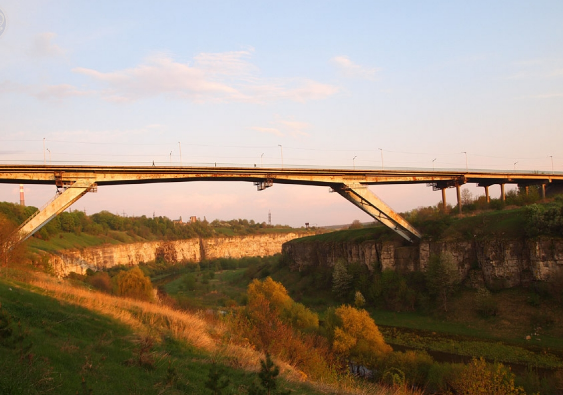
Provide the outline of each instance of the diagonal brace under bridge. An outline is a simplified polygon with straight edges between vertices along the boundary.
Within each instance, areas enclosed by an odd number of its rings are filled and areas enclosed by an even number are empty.
[[[79,179],[67,187],[66,189],[33,215],[16,230],[14,240],[14,244],[24,241],[45,225],[53,218],[65,210],[86,193],[94,188],[96,184],[92,181],[87,179]]]
[[[421,238],[421,233],[411,225],[398,214],[395,212],[373,193],[364,185],[360,184],[342,184],[332,189],[374,218],[393,230],[407,240],[413,243],[413,238]]]

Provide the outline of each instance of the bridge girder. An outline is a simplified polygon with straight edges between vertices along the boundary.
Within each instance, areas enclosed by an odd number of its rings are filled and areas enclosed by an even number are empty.
[[[417,230],[387,205],[364,185],[358,184],[342,184],[333,188],[333,190],[381,223],[393,230],[407,240],[413,242],[415,238],[420,239],[422,234]]]

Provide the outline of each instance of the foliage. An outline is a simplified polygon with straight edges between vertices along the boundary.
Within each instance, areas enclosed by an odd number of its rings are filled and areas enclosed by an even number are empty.
[[[25,243],[15,243],[16,239],[15,232],[17,228],[14,222],[0,212],[0,267],[6,267],[9,265],[13,266],[19,263],[24,259],[26,248]]]
[[[127,271],[121,271],[114,277],[115,293],[116,295],[141,300],[146,300],[148,301],[153,299],[153,290],[150,278],[146,277],[139,267],[135,267]]]
[[[447,302],[452,293],[454,292],[461,279],[458,267],[450,253],[443,253],[438,256],[437,255],[431,256],[428,265],[426,272],[426,280],[429,292],[437,298],[443,311],[448,311],[447,306]]]
[[[258,374],[260,381],[261,388],[257,386],[253,382],[248,392],[249,395],[271,395],[275,394],[284,395],[289,395],[292,391],[276,391],[277,385],[276,379],[279,374],[279,368],[275,365],[271,359],[270,355],[267,352],[265,360],[260,360],[261,369]]]
[[[348,305],[342,305],[334,311],[338,321],[334,329],[333,342],[332,346],[335,352],[345,356],[350,360],[357,364],[367,366],[373,366],[376,360],[393,351],[390,346],[386,344],[378,328],[373,320],[366,311],[357,309]]]
[[[364,297],[360,291],[356,291],[354,298],[354,304],[356,308],[361,308],[365,305],[366,301]]]
[[[90,276],[86,277],[84,281],[88,284],[92,285],[95,288],[99,290],[107,293],[111,293],[113,288],[111,278],[107,272],[103,271],[100,271],[95,273]]]
[[[464,395],[477,395],[484,394],[507,395],[525,395],[524,390],[514,384],[514,375],[501,364],[488,365],[483,358],[477,359],[474,358],[460,373],[458,376],[453,378],[450,384],[457,394]]]
[[[394,352],[387,355],[383,362],[383,373],[382,378],[385,382],[387,372],[393,372],[397,370],[403,374],[403,382],[405,381],[414,386],[423,387],[427,382],[430,369],[435,362],[430,355],[424,351],[408,351],[404,352]],[[393,382],[386,382],[389,384],[396,384]],[[393,379],[394,375],[391,374],[390,378]]]
[[[414,310],[416,295],[413,288],[407,282],[407,278],[398,271],[387,269],[382,272],[374,276],[373,285],[370,294],[372,300],[377,305],[393,311],[410,310]]]
[[[211,391],[215,395],[221,395],[224,389],[229,386],[230,382],[229,378],[225,376],[225,371],[224,367],[218,366],[214,360],[211,367],[209,371],[208,377],[205,383],[205,387]]]
[[[498,313],[498,304],[491,293],[487,288],[482,287],[477,290],[477,293],[475,299],[475,304],[477,312],[484,318],[496,316]]]
[[[528,236],[533,237],[544,234],[558,236],[563,235],[563,199],[556,199],[556,201],[548,205],[533,204],[526,207],[526,230]]]
[[[332,292],[340,299],[345,301],[348,297],[351,289],[353,276],[349,274],[344,260],[340,259],[335,263],[332,278]]]

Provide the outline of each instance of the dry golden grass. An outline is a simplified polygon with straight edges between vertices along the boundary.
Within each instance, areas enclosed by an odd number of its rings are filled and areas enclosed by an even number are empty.
[[[228,340],[226,335],[228,331],[224,323],[212,317],[206,317],[203,312],[193,313],[175,310],[162,304],[141,301],[118,297],[87,289],[74,286],[65,280],[60,280],[41,274],[35,274],[29,283],[60,301],[77,305],[113,318],[128,326],[141,335],[149,335],[157,339],[166,333],[179,340],[211,353],[233,367],[251,371],[258,371],[263,354],[249,346],[240,345]],[[380,395],[393,395],[422,394],[422,392],[413,392],[404,388],[387,388],[368,383],[359,383],[354,377],[343,377],[337,374],[323,382],[311,382],[304,373],[281,360],[275,360],[286,380],[297,382],[308,382],[313,387],[321,392],[329,394]]]

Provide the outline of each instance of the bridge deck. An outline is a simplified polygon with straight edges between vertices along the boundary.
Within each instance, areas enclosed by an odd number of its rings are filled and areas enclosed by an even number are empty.
[[[265,180],[270,180],[275,183],[326,186],[330,186],[346,183],[357,183],[365,185],[386,184],[403,184],[432,183],[441,184],[451,182],[458,184],[476,183],[482,186],[507,183],[526,184],[540,184],[563,183],[563,173],[480,171],[379,170],[304,169],[298,168],[284,168],[205,167],[139,166],[108,166],[50,165],[0,165],[0,183],[15,183],[56,185],[57,181],[71,182],[80,179],[90,179],[98,185],[109,185],[172,182],[205,181],[240,181],[259,182]]]

